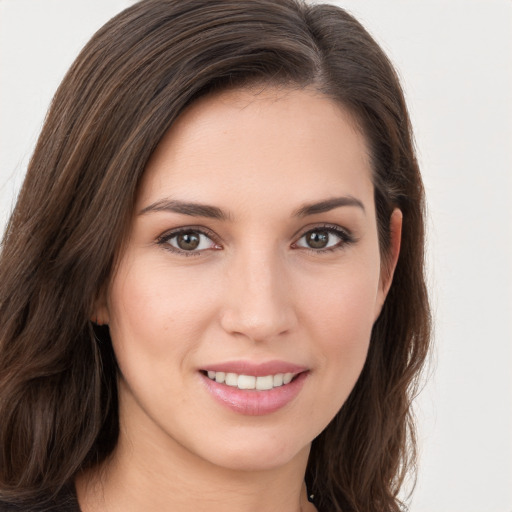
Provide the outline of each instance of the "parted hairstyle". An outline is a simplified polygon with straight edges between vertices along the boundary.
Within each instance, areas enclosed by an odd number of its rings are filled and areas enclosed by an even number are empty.
[[[424,276],[424,192],[414,150],[409,117],[397,75],[385,54],[362,26],[343,9],[329,5],[309,5],[299,0],[143,0],[126,9],[102,27],[80,53],[54,97],[3,240],[0,260],[0,499],[22,504],[58,493],[80,472],[104,461],[115,448],[118,436],[117,367],[107,328],[91,324],[95,300],[113,273],[130,224],[136,193],[148,159],[179,114],[196,99],[211,92],[260,84],[279,87],[312,88],[341,104],[355,119],[369,146],[381,256],[385,263],[388,252],[390,214],[395,207],[404,213],[401,250],[388,297],[373,328],[366,364],[349,398],[325,430],[313,441],[305,480],[320,510],[351,512],[394,512],[404,509],[397,495],[407,473],[415,468],[414,425],[411,404],[428,350],[430,335],[430,316]]]

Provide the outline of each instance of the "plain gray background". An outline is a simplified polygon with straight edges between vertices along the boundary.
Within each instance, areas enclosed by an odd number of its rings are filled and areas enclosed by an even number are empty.
[[[429,203],[429,278],[435,317],[435,351],[429,379],[417,402],[421,455],[418,485],[410,506],[413,512],[512,512],[512,129],[512,0],[341,0],[335,3],[354,13],[387,51],[401,74],[411,112]],[[106,20],[133,2],[126,0],[0,0],[0,229],[4,225],[22,179],[48,104],[62,77],[81,47]]]

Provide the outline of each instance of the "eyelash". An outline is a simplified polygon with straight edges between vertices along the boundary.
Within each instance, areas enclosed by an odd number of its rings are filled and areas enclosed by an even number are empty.
[[[162,246],[165,249],[173,253],[189,257],[199,256],[205,250],[195,251],[185,251],[170,245],[169,241],[181,234],[188,233],[193,233],[205,236],[211,240],[213,244],[220,245],[214,233],[201,227],[187,226],[187,227],[175,229],[160,236],[157,240],[157,244]]]
[[[335,225],[326,224],[316,226],[302,233],[300,237],[291,246],[297,248],[297,243],[309,233],[317,231],[325,231],[338,237],[340,241],[331,247],[314,249],[310,247],[298,247],[314,254],[321,254],[343,249],[347,246],[356,242],[355,238],[350,232]],[[188,233],[193,233],[205,236],[211,240],[213,244],[220,245],[214,233],[201,227],[190,226],[185,228],[179,228],[166,233],[157,238],[157,243],[170,252],[188,257],[194,256],[198,256],[207,249],[203,249],[198,251],[190,251],[182,250],[170,245],[169,241],[181,234]]]
[[[316,226],[302,233],[297,242],[291,245],[295,246],[299,241],[309,233],[317,231],[324,231],[337,236],[340,240],[338,243],[330,247],[320,249],[316,249],[309,247],[299,247],[315,254],[320,254],[332,252],[343,249],[356,242],[355,237],[347,230],[335,225],[325,224]]]

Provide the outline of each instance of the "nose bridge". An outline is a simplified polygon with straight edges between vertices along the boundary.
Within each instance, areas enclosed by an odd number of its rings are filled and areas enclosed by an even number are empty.
[[[294,315],[293,308],[287,288],[286,269],[282,258],[277,249],[267,246],[262,248],[248,247],[242,248],[233,256],[228,273],[229,298],[226,303],[222,318],[223,326],[228,332],[241,334],[255,341],[260,341],[277,336],[291,329],[294,323]]]

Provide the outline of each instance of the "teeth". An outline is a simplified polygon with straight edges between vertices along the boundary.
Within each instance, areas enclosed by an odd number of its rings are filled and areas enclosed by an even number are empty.
[[[293,374],[291,373],[285,373],[283,377],[283,384],[287,384],[290,383],[293,377]]]
[[[237,385],[239,389],[255,389],[257,382],[258,379],[256,377],[252,376],[243,375],[239,375],[237,381]]]
[[[273,385],[274,387],[278,387],[283,385],[283,378],[284,378],[283,374],[275,374],[273,378]]]
[[[259,390],[269,390],[273,388],[273,377],[274,376],[271,375],[267,376],[260,376],[256,378],[256,389]]]
[[[285,385],[290,383],[296,374],[290,373],[281,373],[273,375],[261,376],[242,375],[231,373],[208,371],[207,374],[211,380],[244,390],[268,390]]]
[[[234,373],[226,373],[225,378],[225,384],[229,386],[236,387],[237,387],[238,383],[238,375]]]

